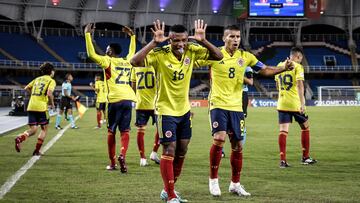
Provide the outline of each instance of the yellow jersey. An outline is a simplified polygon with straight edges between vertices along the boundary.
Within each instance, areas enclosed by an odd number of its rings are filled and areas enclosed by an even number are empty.
[[[92,43],[91,34],[86,32],[85,36],[87,53],[90,58],[102,68],[104,69],[104,82],[106,90],[107,100],[110,103],[114,103],[119,102],[123,100],[127,100],[136,101],[136,97],[134,92],[130,85],[130,78],[132,66],[131,67],[130,61],[131,57],[135,54],[136,46],[136,39],[134,34],[131,38],[129,49],[129,54],[124,58],[120,58],[107,56],[103,56],[96,54],[95,50]]]
[[[297,81],[300,80],[304,80],[304,70],[302,65],[298,63],[294,62],[294,69],[289,71],[286,71],[276,75],[275,77],[275,81],[276,81],[279,93],[277,107],[278,110],[283,111],[290,111],[299,112],[301,106],[300,99],[298,94],[297,85]],[[282,62],[277,65],[279,66],[283,66],[285,62]]]
[[[224,47],[220,47],[221,51],[224,57],[222,60],[218,61],[213,60],[201,61],[196,61],[196,66],[209,66],[210,70],[211,88],[209,95],[209,106],[210,110],[213,109],[218,108],[231,111],[235,111],[242,112],[242,97],[244,76],[246,68],[249,66],[257,72],[264,66],[254,55],[246,51],[240,50],[236,50],[232,56],[228,53]]]
[[[38,77],[31,81],[25,88],[31,88],[31,95],[30,100],[28,104],[27,111],[29,111],[44,112],[48,110],[48,98],[47,91],[49,90],[54,91],[56,84],[55,80],[53,79],[48,75],[45,75]]]
[[[145,66],[153,66],[156,73],[156,80],[158,84],[158,88],[155,100],[155,113],[159,115],[182,116],[190,110],[189,95],[190,81],[193,69],[194,63],[197,60],[206,60],[209,55],[209,51],[205,48],[197,44],[189,43],[183,53],[182,57],[179,61],[172,52],[170,45],[156,48],[149,52],[145,60]]]
[[[104,81],[98,80],[96,81],[95,82],[95,90],[97,99],[96,100],[97,103],[105,103],[106,101],[106,92],[105,88]]]
[[[153,67],[133,67],[131,76],[132,82],[136,83],[136,94],[137,98],[136,109],[139,110],[153,110],[154,108],[154,101],[156,93],[156,89],[155,71]]]

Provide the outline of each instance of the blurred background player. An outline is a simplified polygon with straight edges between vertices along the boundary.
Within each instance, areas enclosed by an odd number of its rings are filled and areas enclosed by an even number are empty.
[[[130,85],[130,76],[132,67],[130,63],[130,59],[134,55],[136,48],[136,38],[134,32],[129,28],[125,26],[123,27],[122,31],[127,33],[130,37],[129,53],[125,58],[121,58],[118,56],[121,52],[121,45],[114,43],[112,43],[107,47],[105,56],[98,55],[95,51],[92,41],[91,35],[95,29],[92,24],[88,24],[85,28],[84,32],[85,34],[86,46],[88,57],[105,70],[105,77],[104,82],[107,90],[108,108],[107,117],[108,115],[108,150],[109,158],[111,163],[106,168],[109,170],[115,170],[116,148],[115,138],[116,132],[116,128],[119,128],[121,139],[121,149],[118,159],[122,173],[127,173],[127,167],[125,159],[129,143],[129,136],[132,108],[132,102],[136,101],[136,96]]]
[[[271,76],[292,68],[291,62],[287,61],[281,68],[270,67],[265,65],[257,59],[254,55],[249,52],[238,49],[241,41],[240,34],[240,28],[234,25],[225,28],[223,38],[225,46],[220,49],[224,57],[221,61],[212,60],[198,61],[196,65],[201,66],[207,65],[211,67],[211,94],[209,94],[210,114],[210,120],[213,138],[213,144],[210,150],[210,166],[209,189],[211,195],[220,197],[221,193],[218,180],[218,171],[220,164],[222,153],[222,149],[225,142],[226,135],[228,135],[231,143],[231,153],[230,160],[232,172],[231,180],[228,191],[241,196],[251,196],[240,183],[240,175],[242,168],[242,163],[243,159],[242,148],[243,133],[245,126],[244,114],[242,108],[243,104],[242,99],[243,86],[246,67],[250,66],[254,70],[265,76]]]
[[[301,64],[303,57],[303,51],[299,48],[293,47],[290,52],[290,60],[294,61],[295,67],[293,70],[287,71],[282,73],[275,76],[276,85],[279,92],[277,108],[278,112],[279,124],[280,131],[278,140],[280,152],[280,168],[285,168],[291,166],[287,163],[286,156],[286,140],[289,130],[289,126],[292,121],[293,116],[295,120],[298,123],[301,129],[301,136],[302,152],[303,152],[301,161],[303,165],[313,164],[317,162],[316,160],[311,158],[309,153],[310,149],[310,135],[308,117],[306,114],[304,91],[304,70]],[[284,62],[277,64],[280,66],[284,64]]]
[[[154,108],[154,101],[156,93],[156,88],[155,71],[153,67],[133,67],[131,76],[133,84],[133,89],[135,89],[137,98],[136,109],[136,120],[135,124],[137,128],[137,142],[138,148],[140,155],[140,166],[144,166],[148,165],[145,154],[144,138],[145,134],[146,126],[151,116],[152,119],[152,125],[156,123]],[[160,160],[158,157],[157,152],[160,144],[158,131],[156,130],[154,143],[152,151],[150,155],[150,159],[154,161],[155,163],[160,164]]]
[[[91,81],[90,85],[93,89],[95,91],[96,97],[96,101],[97,119],[97,124],[96,128],[101,128],[101,124],[104,123],[106,116],[105,112],[106,104],[106,95],[104,82],[101,77],[101,75],[97,74],[95,77],[95,83],[94,85]],[[102,120],[102,113],[104,117],[104,120]]]
[[[38,136],[38,140],[33,154],[35,156],[41,155],[40,150],[41,147],[47,134],[48,127],[49,121],[48,106],[48,102],[50,99],[50,105],[53,110],[54,106],[54,101],[53,92],[57,83],[53,79],[55,73],[54,66],[50,63],[46,62],[40,66],[40,71],[42,76],[36,78],[28,84],[25,88],[25,90],[31,93],[29,103],[27,108],[28,114],[28,125],[31,128],[16,137],[15,142],[15,148],[17,152],[20,152],[20,143],[26,140],[27,137],[34,135],[37,131],[40,124],[41,130]]]
[[[146,67],[150,66],[154,67],[157,77],[158,87],[157,98],[155,102],[155,111],[157,115],[157,125],[160,136],[160,142],[163,147],[163,151],[160,162],[160,169],[164,185],[164,189],[161,191],[160,198],[169,202],[176,203],[185,201],[175,193],[175,183],[180,175],[189,143],[192,135],[191,130],[191,119],[189,97],[190,80],[195,60],[207,59],[210,57],[219,61],[223,57],[219,49],[206,40],[205,36],[205,32],[207,25],[201,20],[195,21],[195,35],[189,38],[186,28],[182,25],[173,25],[170,29],[169,37],[164,37],[165,23],[158,20],[154,23],[154,28],[151,29],[155,37],[131,59],[131,64],[136,67]],[[188,38],[194,39],[198,42],[202,43],[206,48],[196,44],[188,43]],[[169,40],[169,45],[157,48],[154,48],[159,44],[164,42]]]
[[[72,86],[71,83],[73,80],[73,76],[69,73],[68,72],[65,76],[65,80],[62,85],[61,99],[60,103],[60,107],[59,112],[56,118],[55,128],[59,130],[63,128],[60,126],[61,120],[61,118],[65,110],[67,113],[68,120],[70,121],[72,130],[73,129],[77,129],[79,128],[75,125],[75,121],[73,116],[72,107],[72,101],[76,101],[77,97],[71,95],[72,90]]]

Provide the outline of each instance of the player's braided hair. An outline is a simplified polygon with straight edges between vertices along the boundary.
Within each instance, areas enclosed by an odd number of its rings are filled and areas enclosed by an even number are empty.
[[[44,62],[40,67],[40,71],[42,75],[51,75],[52,71],[55,70],[54,66],[49,62]]]

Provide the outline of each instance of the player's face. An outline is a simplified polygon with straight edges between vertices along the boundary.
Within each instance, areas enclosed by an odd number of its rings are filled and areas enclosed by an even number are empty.
[[[188,34],[187,32],[181,33],[175,33],[171,32],[170,35],[170,42],[172,50],[180,54],[182,54],[187,45],[188,39]]]
[[[74,76],[70,75],[69,74],[68,79],[71,83],[73,81],[73,77]]]
[[[300,52],[296,52],[292,55],[291,60],[292,60],[298,63],[301,63],[303,58],[303,56]]]
[[[241,38],[240,35],[240,31],[234,30],[225,30],[223,38],[224,44],[225,42],[225,47],[232,50],[238,49],[238,48],[240,45]]]
[[[50,76],[52,79],[54,77],[55,73],[54,69],[53,71],[52,69]]]

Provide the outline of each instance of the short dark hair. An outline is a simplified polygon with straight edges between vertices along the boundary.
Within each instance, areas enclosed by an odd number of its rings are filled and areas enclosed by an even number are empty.
[[[240,31],[240,27],[236,25],[228,25],[230,26],[226,26],[224,29],[224,31],[227,30],[231,30]]]
[[[120,45],[121,44],[115,43],[110,43],[109,46],[111,48],[115,55],[119,55],[122,51],[122,49]]]
[[[51,72],[56,69],[54,67],[50,62],[44,62],[40,67],[41,74],[44,75],[51,75]]]
[[[187,30],[185,26],[178,24],[176,24],[170,27],[170,32],[181,33],[187,32]]]
[[[304,54],[303,50],[299,47],[292,47],[290,51],[290,55],[292,55],[296,53],[301,53],[303,56]]]
[[[66,74],[64,79],[67,80],[70,75],[71,77],[71,73],[68,73]]]

